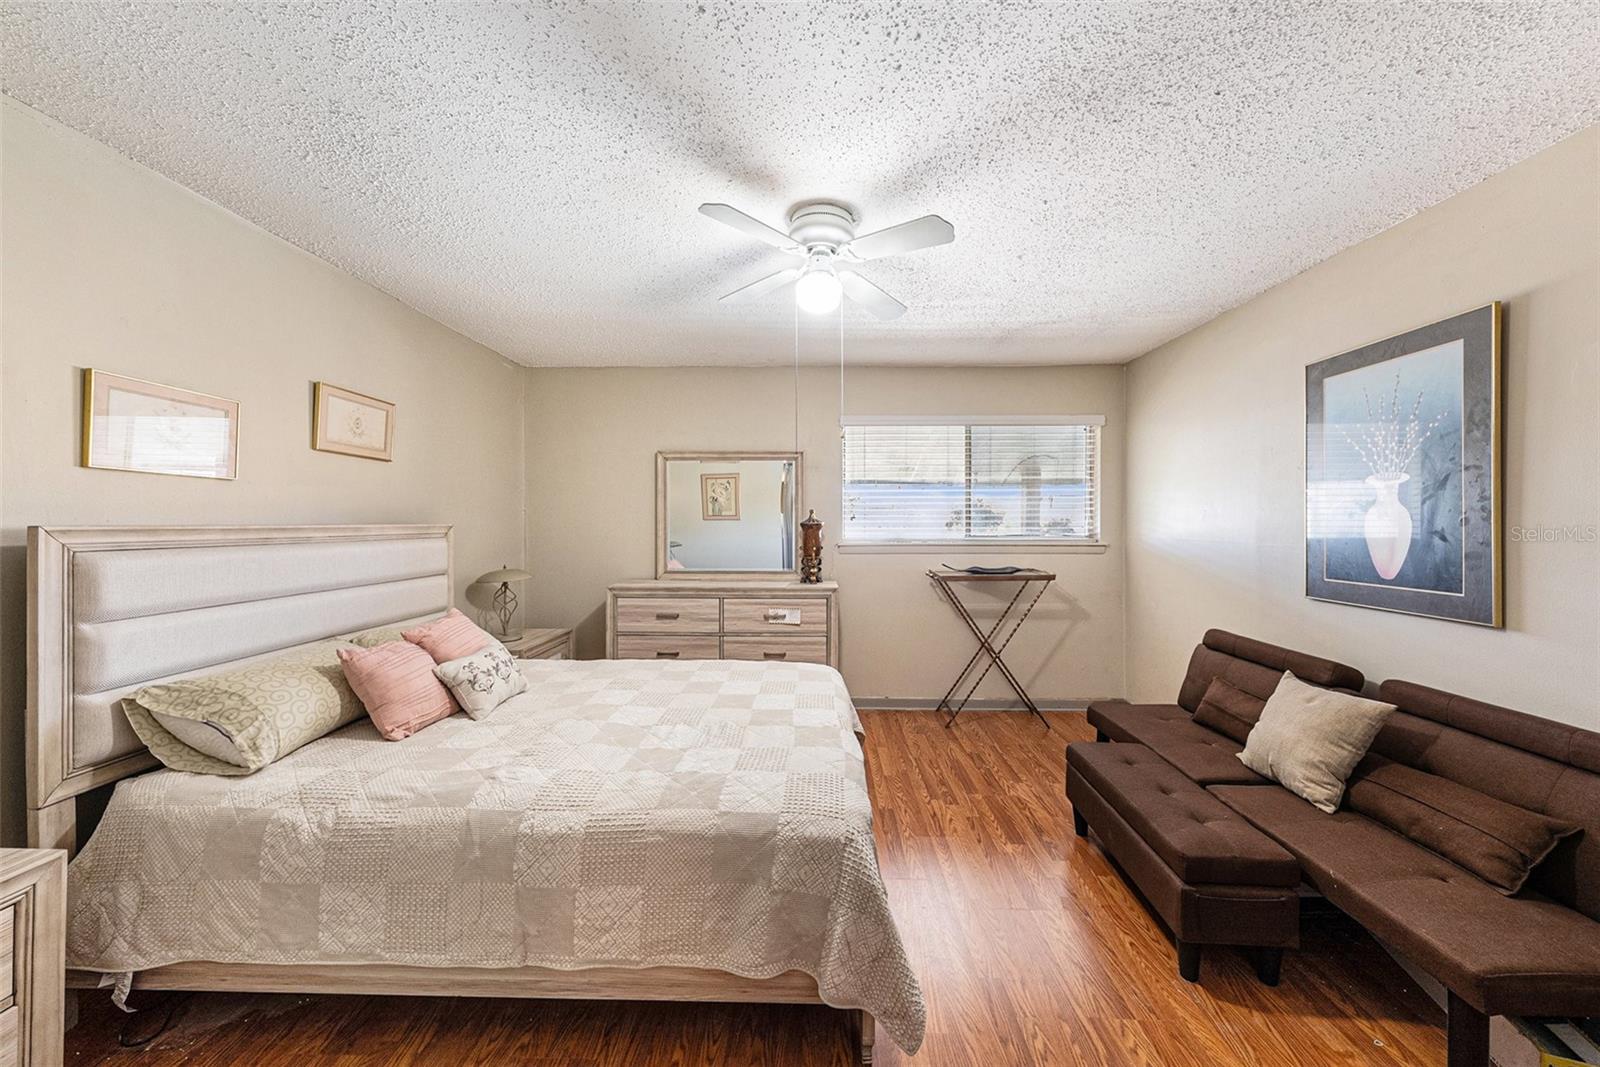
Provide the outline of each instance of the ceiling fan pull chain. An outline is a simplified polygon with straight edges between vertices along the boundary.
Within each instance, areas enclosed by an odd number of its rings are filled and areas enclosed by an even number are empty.
[[[794,383],[793,387],[794,399],[794,452],[800,452],[800,375],[799,352],[799,309],[797,304],[793,307],[794,321]]]

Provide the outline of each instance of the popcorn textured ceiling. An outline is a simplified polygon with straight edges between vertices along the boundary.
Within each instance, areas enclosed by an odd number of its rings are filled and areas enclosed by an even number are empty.
[[[865,232],[934,211],[956,224],[955,244],[867,264],[862,272],[911,307],[891,324],[846,311],[852,362],[1060,363],[1126,360],[1600,119],[1600,6],[1583,0],[1433,4],[1316,2],[812,3],[28,3],[0,2],[5,93],[105,143],[512,358],[531,365],[772,364],[792,359],[794,303],[781,293],[733,311],[715,298],[792,261],[696,213],[702,200],[726,201],[779,228],[794,201],[833,196],[856,206]],[[808,320],[801,343],[808,362],[837,359],[836,325]]]

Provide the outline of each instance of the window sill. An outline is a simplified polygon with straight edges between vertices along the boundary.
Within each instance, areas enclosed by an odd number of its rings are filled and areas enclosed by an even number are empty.
[[[1009,555],[1052,554],[1104,554],[1109,546],[1103,543],[1072,542],[999,541],[948,541],[944,542],[841,542],[835,547],[843,554],[913,554],[934,553],[950,555],[989,554],[999,552]]]

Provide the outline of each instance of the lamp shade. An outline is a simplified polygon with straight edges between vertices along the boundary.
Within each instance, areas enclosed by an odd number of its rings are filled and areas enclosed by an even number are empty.
[[[496,584],[525,581],[532,579],[533,575],[525,570],[517,568],[503,568],[480,575],[475,581],[476,584]]]

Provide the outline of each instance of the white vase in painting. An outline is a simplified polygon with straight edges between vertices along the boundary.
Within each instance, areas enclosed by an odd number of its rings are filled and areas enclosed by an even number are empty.
[[[1366,484],[1374,489],[1377,498],[1365,513],[1364,532],[1371,560],[1379,575],[1386,581],[1394,579],[1402,567],[1409,551],[1413,527],[1412,517],[1398,495],[1399,487],[1410,477],[1403,473],[1396,476],[1372,476],[1365,479]]]

